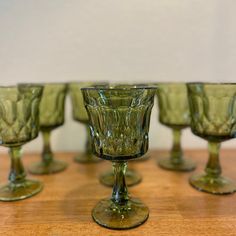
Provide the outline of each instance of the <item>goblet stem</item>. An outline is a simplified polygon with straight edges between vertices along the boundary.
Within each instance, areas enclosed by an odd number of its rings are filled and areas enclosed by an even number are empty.
[[[223,176],[221,176],[221,168],[219,160],[219,156],[220,144],[219,142],[208,142],[209,155],[209,159],[205,169],[205,174],[196,174],[190,177],[190,184],[194,187],[201,191],[203,191],[214,194],[228,194],[232,193],[236,191],[236,186],[233,181]]]
[[[221,175],[221,168],[219,160],[219,157],[220,143],[216,142],[208,142],[209,157],[208,162],[206,166],[205,171],[208,176],[215,177],[215,178]]]
[[[128,192],[125,179],[125,174],[127,167],[127,162],[123,162],[113,162],[114,181],[114,183],[112,195],[112,201],[116,204],[121,205],[125,205],[129,199]]]
[[[36,180],[31,180],[26,178],[26,173],[25,173],[23,165],[21,161],[21,146],[13,146],[15,147],[10,147],[9,152],[9,154],[11,158],[11,164],[9,178],[9,183],[5,185],[0,188],[0,201],[12,201],[21,200],[32,196],[36,194],[41,191],[43,187],[42,183]]]
[[[43,143],[43,150],[41,155],[42,159],[42,161],[34,163],[29,167],[29,171],[33,174],[40,174],[38,175],[45,174],[51,174],[56,173],[62,171],[67,167],[67,163],[63,161],[54,159],[54,157],[53,153],[51,149],[50,142],[50,136],[51,130],[47,129],[43,129],[42,131]]]
[[[171,170],[174,171],[190,171],[194,169],[195,169],[196,165],[194,162],[189,159],[185,159],[183,156],[183,153],[181,145],[181,135],[182,129],[178,128],[174,128],[173,131],[173,145],[170,154],[170,158],[163,158],[158,161],[159,166],[165,169]]]
[[[43,162],[48,163],[52,162],[53,160],[53,154],[51,150],[50,141],[50,137],[51,131],[49,130],[44,130],[42,131],[43,141],[43,149],[42,156]]]
[[[174,164],[179,164],[183,162],[182,152],[181,141],[181,129],[173,129],[173,145],[171,151],[171,162]]]
[[[114,182],[113,190],[111,198],[101,200],[95,207],[92,212],[93,219],[99,224],[105,227],[115,229],[127,229],[135,227],[140,225],[147,220],[149,213],[147,206],[143,204],[140,200],[133,198],[129,197],[127,188],[125,180],[125,174],[127,167],[127,161],[116,161],[118,162],[113,162]]]
[[[17,184],[25,181],[26,173],[25,173],[23,165],[21,159],[21,146],[17,146],[15,147],[11,147],[9,150],[9,154],[11,158],[11,164],[9,177],[9,181],[14,184]]]

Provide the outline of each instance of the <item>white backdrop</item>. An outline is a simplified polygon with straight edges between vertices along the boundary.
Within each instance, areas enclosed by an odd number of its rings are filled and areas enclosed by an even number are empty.
[[[52,1],[44,0],[0,0],[0,85],[13,84],[18,82],[67,81],[75,80],[120,81],[132,82],[177,81],[227,81],[236,82],[236,13],[236,0],[136,0],[121,0],[117,1],[107,0],[56,0]],[[53,150],[82,150],[84,143],[84,130],[82,125],[71,120],[71,113],[70,100],[67,98],[66,121],[65,125],[54,131],[52,135]],[[168,148],[171,144],[171,131],[157,122],[157,107],[154,106],[152,117],[150,135],[150,148]],[[206,147],[206,142],[192,135],[190,131],[185,130],[183,140],[183,147]],[[40,137],[25,146],[26,151],[40,150],[42,143]],[[232,140],[222,144],[226,147],[234,147],[236,140]]]

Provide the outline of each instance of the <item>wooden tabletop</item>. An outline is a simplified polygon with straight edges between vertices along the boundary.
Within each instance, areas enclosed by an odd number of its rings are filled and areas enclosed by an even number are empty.
[[[167,151],[150,151],[151,157],[148,161],[130,162],[130,167],[134,168],[142,174],[143,178],[141,183],[133,187],[129,188],[130,195],[139,198],[149,206],[150,212],[149,220],[141,226],[134,229],[122,231],[110,230],[97,225],[91,218],[91,211],[93,207],[99,200],[108,196],[111,194],[111,188],[101,185],[98,180],[98,176],[104,171],[112,167],[108,161],[103,161],[97,164],[78,164],[73,161],[74,153],[57,153],[56,157],[67,161],[69,165],[65,171],[57,174],[45,176],[32,176],[28,175],[28,177],[42,180],[45,185],[43,191],[39,194],[31,198],[15,202],[0,202],[0,235],[6,236],[10,235],[61,236],[65,235],[94,236],[110,236],[114,235],[125,236],[139,235],[162,236],[179,236],[203,235],[210,236],[227,236],[236,235],[236,194],[217,196],[197,191],[188,184],[188,177],[193,173],[177,173],[160,169],[156,164],[157,158],[163,156],[167,155]],[[221,161],[224,175],[230,177],[236,181],[236,150],[221,150]],[[190,150],[185,152],[185,154],[198,162],[197,172],[202,171],[207,159],[207,152],[204,150]],[[9,158],[5,155],[1,155],[0,160],[0,180],[2,184],[7,181],[9,165]],[[26,167],[39,158],[39,154],[24,154],[23,161]]]

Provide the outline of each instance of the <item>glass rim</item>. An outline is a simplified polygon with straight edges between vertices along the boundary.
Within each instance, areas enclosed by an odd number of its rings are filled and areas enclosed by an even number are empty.
[[[89,80],[87,82],[86,80],[82,81],[72,81],[74,80],[66,82],[68,84],[82,84],[89,83],[94,84],[109,83],[109,82],[104,80],[104,81]]]
[[[93,90],[97,91],[101,90],[112,91],[122,91],[137,90],[141,90],[145,89],[150,90],[155,90],[159,87],[157,86],[146,86],[130,85],[129,84],[127,85],[131,87],[117,87],[113,86],[107,87],[103,87],[95,86],[97,87],[92,86],[88,86],[88,87],[81,88],[81,90],[88,91]]]
[[[178,87],[183,86],[181,87],[186,86],[187,86],[187,82],[173,82],[169,81],[171,82],[159,82],[153,83],[153,85],[159,87],[161,90],[161,86],[177,86],[175,87],[180,86]]]
[[[2,85],[1,84],[0,89],[4,88],[7,89],[11,89],[16,88],[17,90],[18,86],[16,85]]]
[[[236,85],[236,82],[188,82],[185,84],[190,85]]]
[[[182,84],[186,84],[189,82],[181,81],[165,81],[161,82],[156,82],[150,83],[155,85],[162,84],[177,84],[175,85]]]
[[[38,83],[19,83],[16,85],[25,85],[28,86],[26,85],[33,86],[38,86],[53,85],[67,85],[67,83],[65,82],[42,82]]]
[[[20,86],[24,87],[22,86],[29,87],[43,87],[45,86],[41,83],[17,83],[16,87],[22,87]]]
[[[36,88],[43,88],[45,87],[41,84],[33,84],[31,83],[27,84],[21,83],[16,85],[11,85],[1,86],[0,84],[0,89],[19,89],[21,87]]]

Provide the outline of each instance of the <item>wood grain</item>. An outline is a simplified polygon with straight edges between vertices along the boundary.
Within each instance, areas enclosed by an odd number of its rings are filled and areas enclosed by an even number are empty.
[[[160,169],[156,164],[157,158],[168,155],[166,151],[151,151],[151,160],[140,162],[130,162],[130,167],[134,168],[142,174],[143,180],[139,185],[129,188],[130,194],[143,200],[150,207],[150,216],[147,222],[138,228],[124,231],[119,231],[106,229],[94,223],[91,217],[91,210],[98,200],[111,195],[111,189],[100,184],[97,177],[105,170],[112,166],[107,160],[97,164],[90,164],[86,165],[78,164],[73,161],[74,153],[60,153],[56,154],[57,158],[65,160],[69,163],[68,169],[63,172],[57,174],[46,176],[32,176],[28,175],[28,177],[40,179],[45,183],[44,190],[39,194],[31,198],[22,201],[14,202],[0,202],[0,235],[22,235],[51,236],[72,235],[90,236],[94,235],[101,236],[105,235],[110,236],[117,235],[122,236],[131,235],[144,236],[149,235],[168,236],[177,235],[196,236],[200,235],[213,236],[230,236],[236,235],[236,194],[221,196],[216,196],[205,193],[199,192],[191,187],[188,183],[188,177],[193,173],[177,173]],[[236,181],[236,173],[235,169],[236,161],[236,150],[222,150],[221,160],[224,174]],[[196,171],[203,171],[207,158],[207,152],[204,150],[188,150],[185,154],[198,162],[198,167]],[[9,158],[5,155],[0,156],[0,177],[1,183],[6,182],[9,168]],[[31,163],[39,158],[39,154],[24,154],[23,161],[26,168]]]

